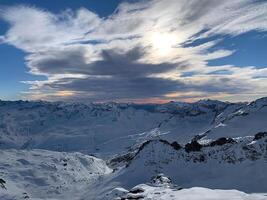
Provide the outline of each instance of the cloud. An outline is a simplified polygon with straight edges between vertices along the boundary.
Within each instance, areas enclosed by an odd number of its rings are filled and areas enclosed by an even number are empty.
[[[234,99],[236,94],[248,94],[257,89],[259,93],[267,93],[267,84],[265,78],[254,78],[267,76],[266,68],[258,69],[252,66],[242,67],[228,65],[222,66],[209,66],[209,60],[227,57],[236,51],[213,47],[223,40],[225,35],[236,36],[252,30],[261,31],[267,31],[267,3],[262,1],[240,0],[211,1],[207,0],[200,1],[196,0],[151,0],[132,3],[125,2],[120,4],[115,12],[105,18],[101,18],[95,13],[85,8],[81,8],[75,11],[69,9],[56,14],[39,8],[25,6],[5,7],[2,11],[0,17],[11,25],[5,35],[0,37],[0,41],[14,46],[28,53],[26,60],[30,73],[47,77],[46,81],[24,81],[31,85],[30,90],[25,93],[33,98],[55,99],[59,98],[72,99],[88,99],[97,101],[108,100],[131,100],[164,99],[168,100],[175,97],[180,98],[214,97]],[[211,40],[212,36],[218,36],[220,40]],[[201,38],[206,42],[199,42]]]
[[[66,10],[59,14],[55,15],[47,11],[42,10],[38,8],[33,7],[21,6],[16,6],[14,7],[6,7],[1,14],[2,19],[6,20],[10,24],[10,28],[6,34],[6,42],[11,44],[27,52],[35,52],[42,51],[46,49],[50,49],[52,47],[56,47],[59,45],[77,40],[81,40],[85,34],[91,31],[98,26],[101,20],[97,15],[90,11],[84,8],[79,9],[75,14],[72,10]]]
[[[0,36],[0,44],[5,43],[5,37],[4,36]]]

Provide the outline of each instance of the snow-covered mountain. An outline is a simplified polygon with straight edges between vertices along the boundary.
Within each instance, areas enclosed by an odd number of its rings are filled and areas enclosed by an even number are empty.
[[[97,183],[112,171],[103,160],[90,156],[79,153],[72,153],[56,152],[44,150],[0,150],[0,178],[4,181],[2,189],[0,186],[0,199],[20,200],[23,199],[33,199],[37,198],[44,199],[70,199],[72,200],[80,197],[84,190],[88,189],[93,185]]]
[[[144,143],[126,160],[116,158],[111,161],[114,167],[116,161],[125,162],[126,167],[120,171],[114,181],[117,182],[121,181],[124,186],[130,187],[145,182],[158,173],[162,173],[172,178],[173,181],[183,187],[191,187],[198,186],[211,188],[230,189],[236,189],[247,192],[267,192],[267,133],[258,133],[255,137],[237,138],[223,138],[204,144],[200,144],[197,142],[192,142],[182,146],[176,143],[170,143],[164,140],[151,140]],[[129,178],[131,181],[127,181]]]
[[[230,113],[228,109],[227,109],[219,115],[217,117],[213,126],[204,134],[212,138],[217,138],[221,136],[228,137],[236,137],[247,136],[251,135],[256,132],[261,132],[267,130],[267,98],[262,98],[245,105],[239,106],[234,106],[237,108],[230,108]]]
[[[152,138],[159,137],[172,141],[178,141],[181,143],[185,143],[189,141],[196,135],[206,136],[214,139],[226,136],[233,137],[254,135],[254,133],[267,130],[267,98],[263,98],[249,104],[243,103],[231,103],[209,100],[205,100],[194,103],[184,103],[172,102],[165,104],[157,105],[151,104],[145,105],[112,103],[98,104],[84,104],[55,102],[57,103],[43,102],[13,101],[15,102],[0,101],[0,149],[12,148],[23,149],[35,148],[60,151],[77,151],[96,154],[103,157],[126,151],[133,145]]]
[[[233,199],[267,199],[265,195],[251,195],[243,193],[267,193],[267,98],[262,98],[250,103],[233,103],[210,100],[203,100],[193,103],[171,102],[164,104],[136,104],[116,103],[90,104],[55,102],[0,101],[0,199],[77,199],[89,200],[106,199],[131,199],[131,189],[137,185],[143,188],[142,199],[195,199],[205,193],[213,199],[220,199],[222,195],[228,195]],[[185,189],[179,190],[171,185],[156,185],[148,183],[152,178],[162,173],[171,178],[172,182]],[[233,189],[241,191],[229,191]]]

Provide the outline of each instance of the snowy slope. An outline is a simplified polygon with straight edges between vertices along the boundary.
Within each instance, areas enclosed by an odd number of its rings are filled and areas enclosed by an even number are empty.
[[[115,194],[132,195],[130,189],[142,183],[144,199],[195,199],[206,195],[207,199],[220,199],[222,195],[229,195],[229,199],[267,199],[261,195],[250,195],[243,193],[267,193],[267,187],[267,121],[267,98],[263,98],[251,103],[231,103],[209,100],[204,100],[193,103],[172,102],[160,105],[152,104],[141,105],[112,103],[98,104],[86,104],[55,102],[39,102],[17,101],[12,102],[0,101],[0,199],[8,200],[31,199],[74,199],[92,200],[108,198]],[[173,182],[186,189],[180,190],[172,186],[147,184],[151,178],[161,172],[171,178]],[[106,159],[108,165],[102,160],[96,157]],[[87,155],[92,154],[97,157]]]
[[[254,137],[239,139],[220,145],[220,143],[212,142],[205,145],[201,145],[201,149],[197,149],[195,145],[186,145],[186,147],[179,147],[172,145],[166,141],[160,140],[152,140],[145,143],[141,146],[133,157],[127,160],[127,167],[119,170],[116,177],[114,177],[114,181],[120,183],[127,188],[133,187],[135,185],[146,182],[153,176],[159,173],[163,173],[171,178],[179,185],[183,187],[193,187],[198,186],[210,188],[231,189],[236,189],[247,192],[267,192],[267,135],[259,140],[254,140]]]
[[[96,158],[78,153],[64,153],[42,150],[33,150],[29,151],[21,150],[0,150],[0,178],[5,181],[4,188],[0,188],[0,199],[8,199],[8,197],[13,200],[16,199],[27,199],[28,197],[31,199],[37,198],[46,199],[54,198],[59,199],[78,199],[82,193],[92,185],[100,181],[108,174],[111,173],[111,169],[107,167],[104,161]]]
[[[254,134],[252,133],[258,132],[267,131],[267,98],[262,98],[257,100],[246,105],[239,106],[237,105],[231,108],[231,113],[228,109],[227,109],[220,114],[216,119],[214,124],[211,127],[206,133],[208,138],[218,138],[223,136],[226,137],[230,137],[249,136]],[[234,111],[232,108],[235,108]]]
[[[144,105],[111,103],[101,104],[86,104],[54,102],[56,103],[42,102],[14,101],[15,102],[4,101],[0,101],[0,149],[11,148],[26,149],[35,148],[59,151],[77,151],[94,154],[103,157],[127,151],[132,145],[137,144],[145,140],[157,137],[170,140],[177,140],[182,143],[190,141],[194,136],[203,133],[212,128],[217,124],[218,116],[222,116],[240,106],[245,106],[245,104],[233,104],[209,100],[192,103],[184,103],[172,102],[160,105],[152,104]]]
[[[144,192],[137,194],[127,193],[124,198],[123,194],[122,196],[123,198],[116,197],[116,192],[126,192],[122,189],[118,189],[113,191],[114,195],[114,198],[107,198],[107,200],[123,200],[138,199],[137,197],[141,197],[139,199],[146,200],[266,200],[267,196],[260,194],[248,194],[235,190],[213,190],[205,188],[196,187],[187,189],[179,190],[172,189],[167,187],[154,187],[146,184],[142,184],[135,187],[142,188]]]

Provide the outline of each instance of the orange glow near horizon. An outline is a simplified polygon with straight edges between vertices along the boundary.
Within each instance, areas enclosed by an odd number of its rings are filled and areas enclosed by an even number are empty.
[[[56,94],[56,96],[64,97],[71,96],[75,95],[75,92],[73,91],[65,90],[61,90],[63,91],[58,91]]]

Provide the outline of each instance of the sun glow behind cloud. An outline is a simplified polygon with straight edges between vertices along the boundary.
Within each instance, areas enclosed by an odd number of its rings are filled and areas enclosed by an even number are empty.
[[[164,33],[156,32],[151,34],[151,43],[153,51],[153,53],[159,54],[157,55],[160,56],[166,56],[171,54],[173,49],[173,47],[174,49],[176,44],[177,46],[177,36],[173,34],[168,33]]]
[[[251,31],[267,32],[267,2],[261,2],[255,3],[249,0],[223,1],[213,1],[183,0],[179,1],[169,0],[153,0],[149,1],[138,1],[134,3],[122,3],[112,15],[102,19],[96,14],[85,8],[74,11],[70,9],[59,13],[53,13],[33,7],[23,6],[8,7],[4,9],[0,17],[10,24],[10,28],[4,36],[0,36],[2,42],[12,45],[28,53],[26,61],[31,73],[37,75],[44,75],[48,79],[44,81],[23,81],[31,85],[30,90],[24,93],[30,98],[37,94],[42,94],[42,98],[53,100],[67,98],[86,99],[96,101],[109,101],[109,100],[146,102],[150,100],[164,101],[173,100],[190,100],[200,98],[217,98],[235,101],[239,97],[247,95],[249,99],[267,93],[267,67],[259,69],[253,66],[235,66],[231,65],[213,66],[208,65],[210,61],[229,56],[235,53],[235,50],[228,50],[216,45],[224,39],[226,35],[237,37],[241,34]]]

